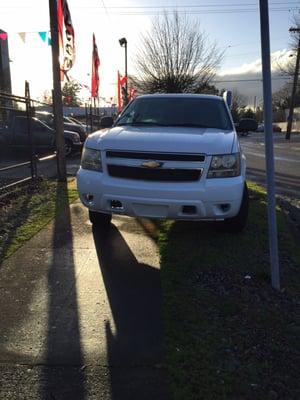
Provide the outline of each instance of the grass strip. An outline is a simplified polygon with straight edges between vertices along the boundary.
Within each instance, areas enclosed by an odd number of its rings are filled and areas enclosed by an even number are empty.
[[[161,257],[161,271],[164,302],[164,321],[167,353],[166,364],[175,400],[262,399],[300,399],[298,377],[299,361],[299,326],[296,322],[297,301],[299,303],[299,268],[300,264],[299,249],[290,233],[281,209],[277,209],[279,237],[282,290],[278,292],[271,288],[266,205],[267,201],[265,191],[257,185],[250,184],[250,211],[248,227],[243,233],[236,235],[226,233],[219,229],[217,224],[164,221],[159,223],[157,240]]]
[[[53,219],[55,215],[59,213],[72,202],[78,198],[75,179],[71,179],[66,183],[60,183],[55,180],[43,180],[32,183],[21,189],[17,189],[10,197],[1,204],[0,217],[0,263],[12,254],[28,240],[37,233]]]

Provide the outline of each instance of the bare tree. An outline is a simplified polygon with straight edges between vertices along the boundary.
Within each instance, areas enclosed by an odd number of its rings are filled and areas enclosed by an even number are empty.
[[[289,47],[291,51],[288,62],[278,62],[278,68],[282,75],[289,77],[293,77],[295,72],[295,68],[297,52],[300,40],[300,32],[295,31],[297,32],[291,32],[290,35],[291,35],[290,40]],[[295,16],[292,22],[292,23],[295,28],[300,29],[300,18],[296,17]]]
[[[186,16],[179,16],[178,12],[174,11],[171,15],[166,12],[154,20],[150,31],[141,36],[141,40],[140,49],[136,56],[136,62],[137,76],[132,77],[132,81],[139,91],[144,93],[163,92],[173,93],[178,92],[200,92],[203,88],[207,88],[214,77],[217,69],[221,61],[223,53],[217,47],[214,43],[210,43],[206,34],[200,30],[199,23],[190,21]]]

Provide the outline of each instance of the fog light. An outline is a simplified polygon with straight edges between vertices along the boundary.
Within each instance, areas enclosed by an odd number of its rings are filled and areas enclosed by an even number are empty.
[[[225,212],[229,211],[230,207],[230,204],[226,203],[227,204],[220,204],[220,207],[223,212]]]
[[[197,210],[195,206],[187,205],[186,205],[182,207],[182,213],[192,215],[192,214],[196,214]]]
[[[121,202],[117,200],[111,200],[111,208],[117,210],[122,210],[123,208],[123,206]]]

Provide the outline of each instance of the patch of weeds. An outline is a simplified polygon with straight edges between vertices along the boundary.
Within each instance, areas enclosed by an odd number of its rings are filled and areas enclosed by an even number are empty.
[[[42,180],[17,190],[10,195],[2,205],[0,213],[0,262],[15,252],[23,244],[38,232],[54,218],[55,214],[60,212],[72,202],[78,198],[75,179],[68,180],[67,189],[64,189],[65,185],[54,180]],[[59,198],[56,197],[59,192]]]
[[[262,399],[299,399],[299,381],[297,376],[299,351],[296,338],[299,331],[296,316],[297,299],[299,294],[299,250],[290,233],[280,208],[277,209],[282,291],[275,291],[270,285],[270,269],[266,201],[266,191],[257,185],[250,184],[250,212],[248,225],[243,233],[236,235],[220,232],[215,224],[163,221],[157,223],[157,238],[161,259],[161,271],[164,305],[164,325],[167,351],[166,364],[175,400]]]

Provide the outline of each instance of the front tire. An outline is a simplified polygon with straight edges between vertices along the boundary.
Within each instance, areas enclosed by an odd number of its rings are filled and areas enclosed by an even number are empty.
[[[239,212],[238,213],[235,217],[226,219],[224,222],[224,226],[226,231],[234,233],[238,233],[242,231],[243,231],[247,224],[248,217],[249,203],[249,195],[247,185],[245,181],[242,201]]]
[[[112,215],[99,212],[96,212],[89,210],[89,218],[91,223],[95,226],[103,227],[104,226],[109,226],[110,222],[111,224]]]

